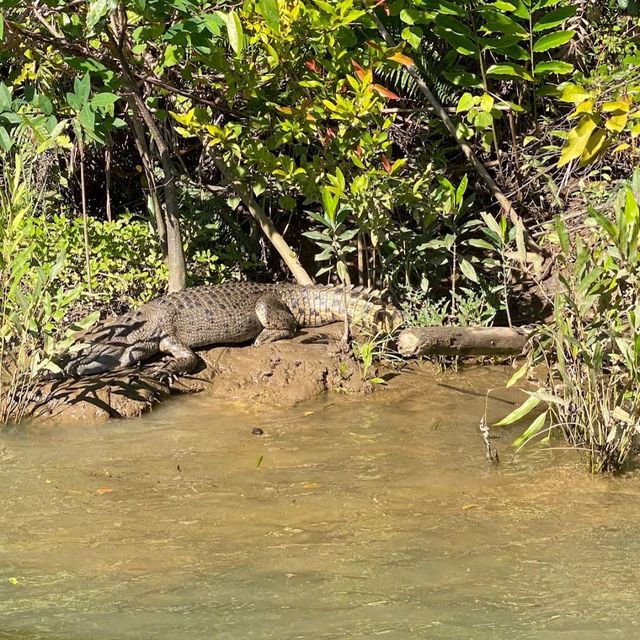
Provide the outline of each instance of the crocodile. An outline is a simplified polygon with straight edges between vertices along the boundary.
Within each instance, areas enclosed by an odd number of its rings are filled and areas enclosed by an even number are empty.
[[[70,351],[58,361],[63,377],[83,377],[136,366],[158,354],[168,354],[172,357],[162,370],[171,375],[190,373],[197,368],[200,361],[193,349],[214,345],[252,343],[258,345],[293,337],[298,328],[320,326],[347,318],[350,323],[374,329],[392,330],[403,322],[402,315],[396,308],[380,299],[379,292],[361,287],[321,285],[300,285],[285,283],[266,284],[249,282],[234,282],[218,285],[208,285],[189,288],[154,299],[130,313],[105,320],[79,336],[80,345],[77,351]]]

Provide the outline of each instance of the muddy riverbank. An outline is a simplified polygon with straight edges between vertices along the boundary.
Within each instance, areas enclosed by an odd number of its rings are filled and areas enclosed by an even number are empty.
[[[228,400],[245,400],[277,407],[289,407],[314,398],[327,391],[337,390],[350,394],[360,394],[371,392],[371,383],[364,380],[359,366],[349,354],[341,354],[336,346],[344,328],[338,323],[326,327],[304,330],[292,339],[259,346],[224,346],[201,350],[202,369],[195,374],[181,377],[170,385],[159,381],[148,367],[137,370],[75,380],[57,381],[45,386],[34,409],[36,418],[64,422],[99,423],[111,417],[130,418],[139,416],[173,394],[205,393],[214,398]]]

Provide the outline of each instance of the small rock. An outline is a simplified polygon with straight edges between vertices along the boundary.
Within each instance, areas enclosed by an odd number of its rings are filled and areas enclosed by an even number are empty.
[[[252,435],[259,436],[263,435],[264,433],[263,429],[259,428],[260,427],[256,427],[251,430]]]

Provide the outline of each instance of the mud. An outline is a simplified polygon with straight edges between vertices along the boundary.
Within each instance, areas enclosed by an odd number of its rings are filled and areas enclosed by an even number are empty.
[[[135,370],[94,377],[50,383],[41,389],[39,398],[33,407],[34,417],[48,421],[98,423],[111,417],[128,418],[140,416],[156,404],[172,395],[206,392],[215,398],[230,400],[246,400],[278,407],[290,407],[331,390],[361,394],[371,391],[371,383],[365,380],[358,365],[349,354],[340,353],[338,343],[344,327],[339,323],[325,327],[305,330],[292,339],[261,346],[221,346],[199,351],[203,364],[202,370],[169,383],[159,381],[153,370],[157,363]],[[377,373],[369,371],[369,378]]]

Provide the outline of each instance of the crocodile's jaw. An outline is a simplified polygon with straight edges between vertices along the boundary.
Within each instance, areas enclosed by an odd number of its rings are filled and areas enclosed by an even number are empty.
[[[73,377],[80,377],[101,374],[127,366],[126,359],[126,348],[121,346],[107,345],[100,345],[99,350],[97,349],[97,345],[93,345],[89,353],[84,357],[78,360],[75,360],[66,368],[65,373]]]

